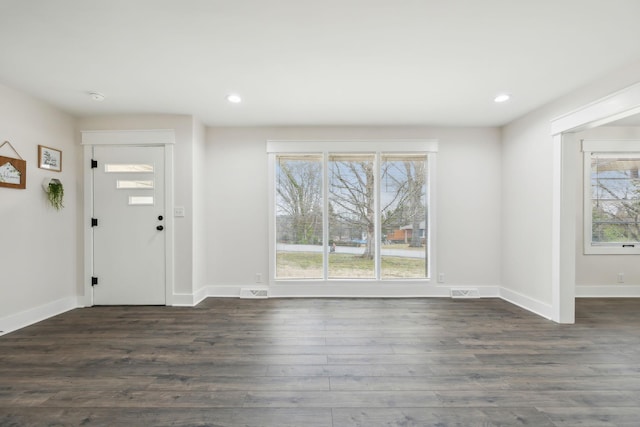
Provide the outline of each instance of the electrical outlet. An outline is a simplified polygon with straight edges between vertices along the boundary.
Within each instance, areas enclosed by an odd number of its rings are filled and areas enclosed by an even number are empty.
[[[444,283],[445,281],[445,274],[443,273],[439,273],[438,276],[438,282],[440,283]]]
[[[260,273],[256,273],[255,278],[255,282],[258,283],[262,283],[263,279],[262,278],[262,274]]]
[[[620,283],[624,283],[624,273],[618,273],[617,278],[617,282]]]

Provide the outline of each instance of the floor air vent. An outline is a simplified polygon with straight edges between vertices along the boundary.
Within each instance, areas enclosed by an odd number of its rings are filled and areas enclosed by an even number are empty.
[[[460,288],[456,289],[451,289],[451,298],[480,298],[479,292],[477,288]]]
[[[240,298],[251,298],[256,299],[263,298],[268,298],[268,291],[269,290],[265,289],[242,288],[240,292]]]

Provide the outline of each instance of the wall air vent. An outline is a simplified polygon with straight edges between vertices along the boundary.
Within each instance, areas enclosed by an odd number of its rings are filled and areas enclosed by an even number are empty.
[[[479,291],[477,288],[453,288],[455,289],[451,289],[451,298],[463,298],[467,299],[472,298],[480,298]]]
[[[240,298],[263,299],[268,298],[268,290],[266,289],[254,288],[241,288],[240,293]]]

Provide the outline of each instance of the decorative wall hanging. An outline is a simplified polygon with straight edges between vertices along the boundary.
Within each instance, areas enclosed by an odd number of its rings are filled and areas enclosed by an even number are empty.
[[[38,145],[38,167],[44,169],[60,172],[62,169],[62,152],[56,149],[40,145]]]
[[[9,141],[4,141],[0,146],[1,148],[8,144],[9,146],[18,157],[19,158],[15,158],[0,156],[0,187],[5,187],[19,189],[26,189],[26,162],[18,153]]]
[[[63,203],[64,189],[62,182],[58,179],[54,178],[45,178],[42,185],[44,190],[47,195],[48,200],[51,205],[54,209],[59,210],[64,207]]]

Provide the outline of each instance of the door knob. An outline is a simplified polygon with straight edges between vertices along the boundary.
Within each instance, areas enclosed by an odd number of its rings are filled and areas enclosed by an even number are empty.
[[[159,225],[155,228],[159,231],[161,231],[165,228],[161,225]]]

